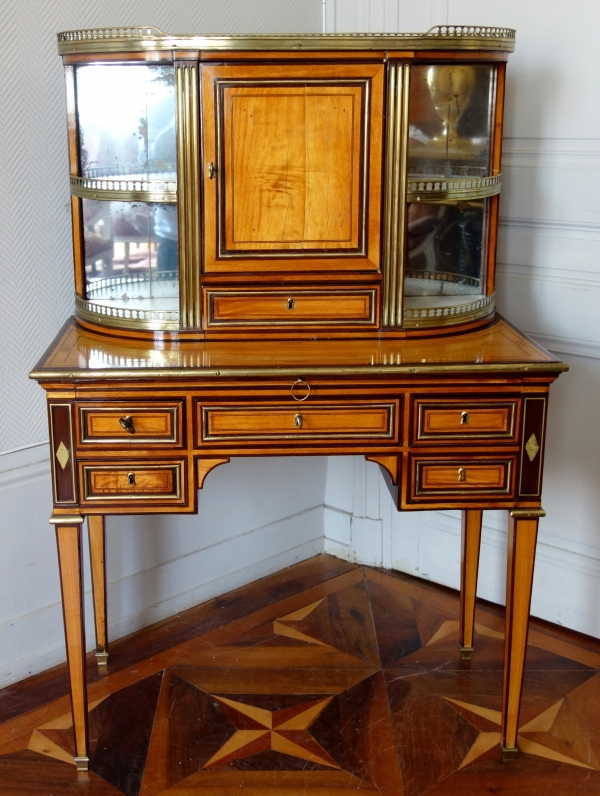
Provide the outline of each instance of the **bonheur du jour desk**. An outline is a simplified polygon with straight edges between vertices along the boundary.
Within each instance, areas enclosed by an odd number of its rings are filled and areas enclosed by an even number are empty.
[[[502,713],[502,744],[505,760],[515,755],[538,521],[544,514],[540,504],[548,389],[566,366],[498,316],[488,327],[439,338],[384,340],[259,341],[151,343],[97,334],[69,320],[31,375],[47,392],[54,498],[53,519],[57,535],[78,767],[87,770],[88,750],[82,570],[82,524],[87,516],[90,535],[98,663],[107,663],[104,516],[114,514],[193,513],[207,473],[235,456],[328,455],[360,454],[380,465],[400,510],[462,509],[462,538],[460,642],[464,659],[472,655],[482,509],[506,509],[509,513],[506,631]]]

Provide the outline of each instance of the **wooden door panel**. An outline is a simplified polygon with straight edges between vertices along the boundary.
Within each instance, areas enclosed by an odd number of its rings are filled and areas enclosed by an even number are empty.
[[[378,270],[382,152],[383,64],[330,64],[326,65],[251,66],[202,66],[202,108],[203,112],[205,273],[304,271]],[[214,163],[213,179],[207,179],[209,163]]]
[[[361,87],[328,85],[324,86],[244,87],[227,87],[223,89],[224,171],[226,213],[224,229],[226,251],[294,250],[333,248],[359,250],[361,156]]]

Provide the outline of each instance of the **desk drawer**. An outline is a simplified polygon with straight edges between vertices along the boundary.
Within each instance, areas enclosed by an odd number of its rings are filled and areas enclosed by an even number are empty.
[[[512,441],[516,440],[519,399],[503,401],[489,401],[483,400],[475,402],[471,400],[455,400],[433,401],[416,399],[414,405],[414,425],[413,442],[446,441],[467,443],[471,440],[494,439]]]
[[[208,328],[221,327],[271,326],[322,325],[332,326],[339,325],[375,325],[376,305],[376,289],[324,289],[304,290],[291,288],[287,289],[231,290],[206,288],[204,298],[206,323]]]
[[[489,456],[485,457],[463,456],[452,458],[412,455],[411,460],[411,480],[409,500],[436,499],[453,495],[458,499],[462,497],[496,497],[502,495],[509,497],[514,491],[513,480],[515,461],[515,456]]]
[[[127,403],[94,405],[79,404],[79,445],[100,445],[115,444],[135,447],[154,443],[162,445],[180,446],[182,437],[181,428],[183,408],[183,401],[164,403],[159,402],[150,404],[138,403]]]
[[[155,462],[154,461],[135,461],[114,463],[98,462],[80,462],[79,466],[81,503],[102,503],[107,504],[129,502],[151,505],[174,504],[181,505],[185,503],[185,460]]]
[[[237,440],[312,440],[336,438],[354,440],[368,439],[395,440],[397,424],[397,403],[367,404],[356,403],[352,405],[277,406],[199,406],[200,444],[216,441]]]

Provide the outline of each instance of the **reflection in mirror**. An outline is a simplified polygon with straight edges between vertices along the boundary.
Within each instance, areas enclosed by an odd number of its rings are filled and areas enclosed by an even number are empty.
[[[113,64],[95,64],[77,67],[76,76],[81,176],[93,178],[124,176],[137,176],[147,179],[159,174],[162,179],[174,179],[176,170],[176,152],[174,67],[165,65]]]
[[[407,246],[407,263],[405,281],[405,297],[412,298],[427,297],[429,305],[453,303],[452,296],[459,303],[464,296],[483,295],[482,277],[483,248],[486,204],[484,200],[450,204],[436,204],[410,203],[408,207]],[[411,301],[409,306],[418,306],[419,302]],[[441,297],[432,302],[431,297]]]
[[[115,202],[82,199],[86,285],[86,298],[98,304],[141,310],[178,310],[177,212],[175,205],[161,203]]]
[[[483,177],[489,174],[491,114],[493,103],[494,68],[490,66],[457,64],[417,65],[411,68],[409,99],[409,175],[438,178]]]

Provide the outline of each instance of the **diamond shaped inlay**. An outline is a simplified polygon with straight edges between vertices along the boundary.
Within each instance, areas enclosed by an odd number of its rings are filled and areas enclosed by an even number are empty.
[[[70,454],[64,443],[62,440],[56,452],[56,457],[60,464],[63,470],[64,470],[70,457]]]
[[[532,463],[540,449],[540,447],[535,434],[532,434],[526,444],[525,449]]]

